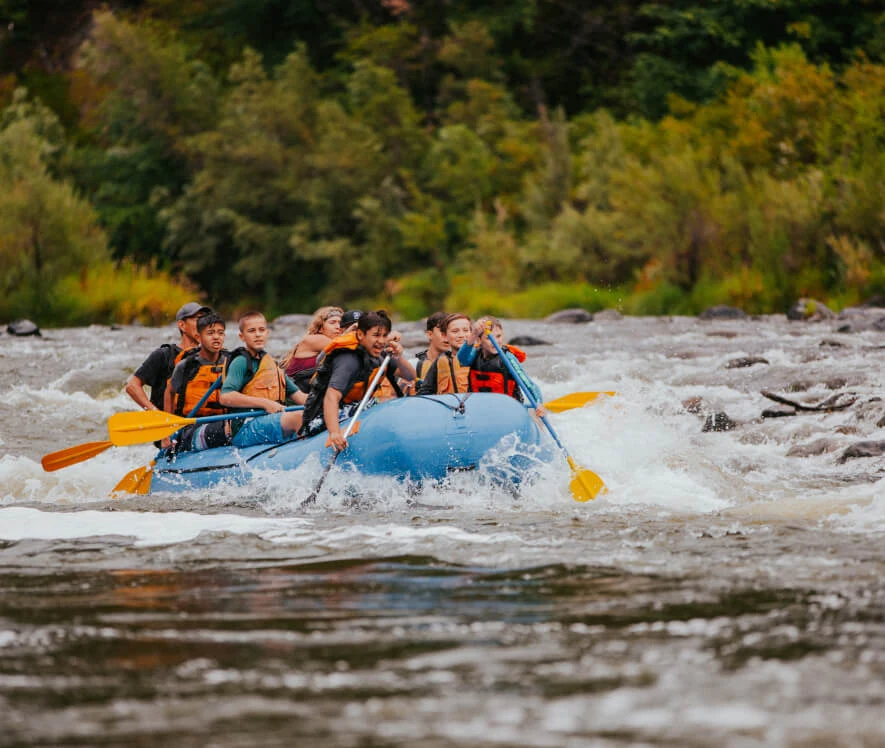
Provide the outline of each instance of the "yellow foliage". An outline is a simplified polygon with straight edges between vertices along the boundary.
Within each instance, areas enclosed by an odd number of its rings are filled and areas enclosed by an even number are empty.
[[[834,251],[841,261],[844,267],[844,283],[852,289],[862,290],[866,285],[871,277],[874,254],[868,244],[862,240],[857,240],[847,236],[829,236],[826,241],[828,246]]]
[[[66,277],[56,286],[55,297],[64,321],[76,323],[88,322],[121,323],[139,322],[148,325],[159,325],[168,323],[182,304],[195,299],[197,295],[193,288],[175,279],[166,272],[125,261],[116,265],[110,262],[93,265],[79,274]]]

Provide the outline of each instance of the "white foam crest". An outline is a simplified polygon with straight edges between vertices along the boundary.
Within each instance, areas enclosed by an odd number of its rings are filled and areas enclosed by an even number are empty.
[[[121,410],[131,409],[135,407],[130,398],[122,391],[113,397],[97,399],[82,391],[65,392],[52,386],[41,388],[36,388],[29,385],[18,385],[0,395],[0,403],[18,409],[39,410],[49,408],[54,409],[51,415],[55,419],[70,415],[80,418],[85,412],[94,417],[106,418]]]
[[[122,511],[110,512],[88,510],[73,512],[47,512],[28,507],[0,507],[0,539],[10,541],[35,540],[70,540],[101,537],[129,537],[135,547],[154,547],[190,542],[205,533],[232,535],[254,535],[277,545],[289,545],[304,549],[322,549],[324,555],[330,553],[352,554],[355,548],[371,550],[371,555],[431,555],[443,558],[460,556],[469,548],[468,556],[475,561],[480,553],[487,562],[501,561],[501,552],[520,554],[528,542],[513,531],[474,532],[448,524],[414,526],[395,522],[318,527],[312,518],[252,517],[229,513],[203,514],[181,511],[159,513]],[[535,539],[535,545],[548,546],[549,541]]]
[[[56,504],[79,504],[106,500],[112,490],[123,477],[136,466],[149,463],[155,452],[151,446],[138,448],[112,449],[89,460],[52,472],[45,472],[39,462],[23,456],[4,455],[0,460],[0,504],[10,504],[26,502]]]
[[[596,472],[606,483],[609,492],[602,499],[606,505],[651,505],[675,512],[708,512],[727,507],[730,502],[723,488],[728,482],[702,447],[691,443],[691,429],[698,429],[696,420],[689,416],[658,418],[649,414],[643,400],[635,401],[628,392],[613,398],[606,398],[583,408],[565,412],[553,418],[554,427],[571,455],[580,466]]]
[[[136,546],[155,546],[186,542],[194,539],[204,532],[220,532],[236,534],[269,534],[276,539],[297,537],[306,523],[305,519],[255,518],[232,514],[214,514],[208,515],[185,512],[159,513],[118,511],[112,513],[90,510],[71,513],[46,512],[26,507],[7,507],[0,510],[0,538],[13,541],[28,539],[53,540],[108,536],[134,537]]]
[[[842,491],[837,501],[831,502],[829,514],[834,528],[852,532],[873,533],[885,532],[885,481],[881,480],[872,485],[854,486],[849,490]]]

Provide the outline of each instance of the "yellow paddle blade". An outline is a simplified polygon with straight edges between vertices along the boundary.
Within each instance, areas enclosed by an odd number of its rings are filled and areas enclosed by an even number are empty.
[[[50,472],[87,460],[103,452],[114,445],[109,441],[99,441],[80,444],[45,455],[41,461],[42,466],[45,471]]]
[[[149,492],[152,476],[152,468],[155,462],[151,461],[150,465],[137,468],[127,474],[117,485],[113,490],[111,496],[118,497],[115,495],[124,493],[133,494],[146,494]]]
[[[108,422],[108,429],[111,442],[116,446],[126,446],[160,440],[171,435],[181,428],[194,423],[196,419],[177,416],[163,411],[155,410],[117,413],[111,416]]]
[[[567,456],[568,462],[572,470],[572,478],[570,482],[570,487],[574,499],[579,502],[585,502],[595,498],[601,492],[605,493],[607,490],[603,481],[595,472],[582,468],[576,464],[572,456]]]
[[[595,400],[601,395],[614,396],[616,392],[575,392],[542,404],[548,412],[557,413],[581,407]]]

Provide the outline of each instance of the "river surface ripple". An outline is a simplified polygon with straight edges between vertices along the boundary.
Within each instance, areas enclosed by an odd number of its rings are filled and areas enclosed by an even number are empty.
[[[529,348],[528,368],[549,399],[580,390],[616,390],[618,396],[552,418],[575,460],[604,477],[610,493],[585,505],[571,500],[564,462],[516,497],[485,487],[469,474],[420,496],[419,505],[394,481],[359,481],[360,496],[348,490],[358,478],[334,472],[315,508],[297,511],[317,475],[262,475],[249,487],[123,500],[106,498],[120,477],[152,457],[151,447],[114,448],[86,462],[48,475],[39,466],[43,453],[105,437],[108,416],[131,407],[121,385],[152,347],[171,338],[172,329],[96,327],[46,331],[43,339],[0,338],[0,745],[130,745],[515,746],[733,745],[868,746],[885,744],[885,490],[883,457],[839,460],[855,442],[885,440],[885,406],[881,396],[882,333],[838,333],[839,323],[790,323],[778,316],[743,321],[704,321],[687,318],[621,319],[573,326],[511,320],[506,335],[531,334],[551,344]],[[849,391],[858,399],[847,409],[762,419],[764,389],[810,404]],[[714,412],[726,412],[737,426],[731,431],[703,433],[702,424]],[[277,327],[271,352],[281,354],[300,330]],[[416,351],[421,328],[404,324],[406,342]],[[767,360],[741,368],[729,363],[741,357]]]

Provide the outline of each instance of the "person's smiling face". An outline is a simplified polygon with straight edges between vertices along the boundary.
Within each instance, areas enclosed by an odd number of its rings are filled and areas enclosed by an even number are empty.
[[[467,339],[470,333],[471,328],[470,321],[466,319],[458,318],[449,323],[446,332],[446,338],[451,350],[455,353]]]
[[[364,332],[357,329],[357,340],[369,353],[372,357],[379,357],[383,354],[387,341],[388,330],[381,326],[375,326]]]

